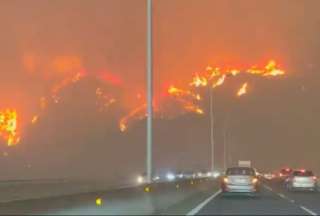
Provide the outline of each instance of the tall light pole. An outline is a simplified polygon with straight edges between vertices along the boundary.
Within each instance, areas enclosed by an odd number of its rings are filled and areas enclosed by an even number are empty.
[[[210,109],[209,113],[210,117],[210,135],[211,153],[211,170],[213,173],[215,164],[214,161],[214,152],[215,154],[214,147],[214,121],[213,104],[213,90],[210,86],[209,89],[209,98],[210,96],[209,103]]]
[[[147,136],[146,157],[146,167],[147,179],[147,183],[151,183],[152,181],[152,146],[153,138],[152,129],[153,107],[153,59],[152,38],[152,4],[152,0],[147,0]]]
[[[224,170],[226,170],[228,165],[228,155],[227,151],[228,151],[227,147],[228,145],[227,140],[228,142],[227,138],[228,134],[228,112],[224,123],[223,141],[224,148],[223,146],[224,154],[224,158],[223,156],[224,162]]]

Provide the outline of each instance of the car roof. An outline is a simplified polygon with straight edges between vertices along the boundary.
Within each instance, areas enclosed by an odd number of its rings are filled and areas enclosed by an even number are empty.
[[[230,169],[249,169],[256,170],[254,168],[250,167],[244,167],[239,166],[235,167],[231,167],[227,168],[227,170]]]

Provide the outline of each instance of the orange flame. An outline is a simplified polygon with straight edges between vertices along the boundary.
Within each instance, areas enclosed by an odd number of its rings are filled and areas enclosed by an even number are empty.
[[[255,66],[254,66],[247,70],[247,73],[258,75],[267,76],[275,76],[284,75],[285,73],[286,72],[278,68],[276,62],[274,60],[270,60],[266,65],[264,68],[260,69]]]
[[[32,124],[38,123],[37,122],[39,118],[39,117],[40,116],[37,115],[33,116],[33,117],[31,121]]]
[[[97,104],[99,108],[98,110],[101,112],[102,111],[109,107],[110,105],[116,102],[116,99],[109,95],[103,92],[103,91],[99,86],[96,90],[96,94],[97,98],[98,99]]]
[[[247,69],[228,68],[227,71],[224,66],[223,68],[207,66],[203,73],[197,73],[193,75],[189,84],[189,89],[181,89],[172,85],[167,90],[167,94],[177,101],[184,111],[191,112],[198,114],[204,114],[203,109],[196,103],[202,99],[201,95],[196,92],[194,88],[209,87],[215,88],[222,85],[226,82],[226,77],[247,73],[264,77],[271,76],[277,76],[284,75],[286,72],[280,69],[274,60],[270,60],[264,67],[253,66]],[[70,56],[57,56],[51,63],[51,68],[60,74],[59,79],[63,79],[52,87],[49,96],[40,98],[40,110],[44,110],[50,102],[59,103],[60,99],[59,94],[62,89],[69,85],[77,82],[87,75],[81,72],[75,74],[76,71],[81,71],[83,66],[81,58],[72,55]],[[16,131],[17,117],[16,112],[12,110],[7,110],[0,113],[0,137],[4,138],[7,142],[9,146],[19,142],[19,138]],[[128,129],[129,122],[136,119],[143,119],[146,115],[146,106],[145,102],[143,104],[135,108],[126,115],[120,119],[119,124],[120,130],[124,132]],[[99,111],[103,111],[112,104],[116,102],[115,98],[105,92],[101,87],[96,88],[97,105]],[[122,78],[103,70],[99,73],[98,78],[116,86],[123,84]],[[23,59],[23,63],[25,67],[29,72],[42,71],[37,69],[38,64],[34,55],[26,55]],[[247,88],[248,84],[244,83],[238,91],[237,96],[241,96],[247,93]],[[33,116],[30,123],[36,124],[41,116],[39,113]],[[136,97],[141,101],[142,97],[139,93]],[[11,126],[12,127],[8,127],[8,122],[4,122],[5,117]]]
[[[283,70],[279,69],[275,61],[271,60],[270,59],[264,67],[260,68],[254,66],[248,69],[244,70],[233,68],[234,69],[223,70],[219,67],[215,67],[207,66],[205,75],[200,75],[197,73],[193,76],[191,82],[188,84],[192,87],[200,88],[201,87],[212,86],[210,87],[215,88],[224,84],[227,76],[232,76],[234,77],[242,73],[248,73],[253,75],[268,76],[278,76],[286,74]],[[177,101],[182,107],[184,111],[191,112],[198,114],[204,114],[203,109],[194,102],[199,101],[202,99],[200,94],[194,92],[193,88],[187,90],[178,88],[173,85],[167,89],[167,93]],[[126,116],[121,119],[119,125],[121,131],[127,130],[128,124],[131,119],[135,119],[140,118],[145,116],[145,104],[137,108],[132,111]],[[245,82],[237,92],[237,96],[241,96],[247,93],[248,84]]]
[[[194,104],[194,100],[199,101],[202,99],[200,95],[192,92],[188,90],[185,90],[179,89],[173,86],[170,86],[168,90],[168,93],[172,96],[173,96],[182,104],[183,104],[184,109],[188,111],[189,112],[193,112],[198,114],[202,114],[204,113],[203,110],[196,105]]]
[[[222,76],[218,78],[218,80],[214,83],[213,83],[212,87],[214,88],[223,84],[225,80],[226,76],[224,73]]]
[[[195,113],[200,115],[204,114],[203,108],[202,110],[200,107],[199,107],[195,105],[191,104],[188,104],[184,106],[185,110],[186,110],[190,112]]]
[[[237,97],[238,95],[239,97],[247,93],[247,88],[248,84],[246,83],[244,83],[238,91],[237,93]]]
[[[68,77],[63,80],[52,88],[52,99],[53,99],[55,103],[57,103],[59,102],[59,98],[58,95],[57,95],[60,90],[64,88],[68,85],[72,83],[76,83],[77,82],[85,76],[85,74],[81,72],[77,73],[73,76],[72,77]]]
[[[221,76],[222,72],[221,72],[220,68],[217,67],[213,68],[210,67],[211,70],[208,70],[206,71],[210,73],[209,76],[208,80],[211,80],[215,77]]]
[[[0,136],[5,140],[6,140],[8,146],[11,146],[17,144],[20,140],[20,139],[17,132],[17,120],[18,118],[17,113],[15,110],[7,109],[3,111],[0,111]]]
[[[201,96],[198,94],[196,94],[188,90],[183,90],[178,88],[174,86],[170,86],[168,89],[168,93],[172,96],[182,97],[184,96],[188,96],[196,100],[201,100]]]
[[[197,73],[193,78],[192,82],[189,84],[192,86],[198,87],[201,86],[207,86],[208,82],[206,78],[207,77],[201,76],[200,77]]]
[[[276,62],[272,60],[270,61],[269,61],[267,65],[265,67],[266,72],[262,75],[265,76],[273,76],[284,75],[285,73],[284,71],[279,69],[280,68],[277,68]]]
[[[144,104],[140,106],[131,111],[129,114],[121,118],[119,122],[119,127],[121,132],[125,132],[127,130],[129,121],[134,118],[141,119],[145,117],[146,115],[146,104]]]
[[[235,76],[239,74],[240,72],[240,70],[234,69],[233,69],[229,72],[234,76]]]

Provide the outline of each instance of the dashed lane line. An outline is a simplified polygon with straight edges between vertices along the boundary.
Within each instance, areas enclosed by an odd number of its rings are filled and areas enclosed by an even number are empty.
[[[284,194],[280,193],[277,193],[277,195],[284,199],[288,199],[287,198]]]
[[[306,212],[310,215],[317,216],[315,215],[319,215],[318,214],[309,209],[304,206],[300,205],[302,206],[299,206],[302,210]],[[292,203],[295,203],[295,200],[291,199],[290,199],[283,194],[281,193],[276,193],[277,195],[286,200],[287,200]],[[264,187],[270,191],[272,191],[274,190],[270,187],[266,185],[263,185]]]
[[[309,214],[314,216],[318,215],[318,214],[307,208],[303,206],[299,206],[300,208]]]
[[[273,191],[273,189],[267,185],[264,184],[263,186],[268,190],[271,191]]]
[[[204,207],[212,200],[222,192],[221,189],[219,190],[212,195],[197,206],[189,212],[188,211],[187,216],[191,216],[195,215]]]

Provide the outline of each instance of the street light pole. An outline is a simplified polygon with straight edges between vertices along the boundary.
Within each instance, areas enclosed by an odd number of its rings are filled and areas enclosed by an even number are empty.
[[[231,157],[231,152],[229,152],[229,147],[228,143],[231,131],[229,126],[232,119],[232,117],[230,121],[230,115],[232,115],[234,108],[234,106],[230,106],[230,107],[227,111],[225,115],[224,124],[223,135],[224,157],[224,169],[226,170],[229,164],[232,164]],[[231,151],[231,148],[230,149]]]
[[[147,134],[146,163],[147,183],[151,183],[152,179],[152,144],[153,140],[152,135],[152,129],[153,107],[153,66],[152,33],[152,0],[147,0]]]
[[[210,102],[210,109],[209,113],[210,117],[210,136],[211,152],[211,171],[214,172],[214,164],[215,166],[214,159],[215,158],[214,155],[215,151],[214,150],[214,121],[213,104],[213,91],[211,87],[209,87],[209,92]]]
[[[227,115],[225,120],[224,129],[223,137],[224,153],[224,170],[226,170],[228,165],[228,155],[227,151],[228,151],[227,147],[227,143],[228,129],[228,115]]]

